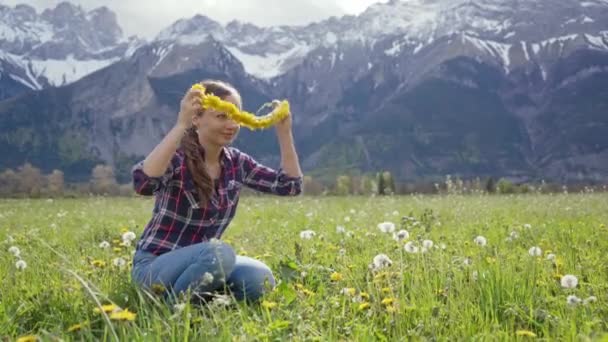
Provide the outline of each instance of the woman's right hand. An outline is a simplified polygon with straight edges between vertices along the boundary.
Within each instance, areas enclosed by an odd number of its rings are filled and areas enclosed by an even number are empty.
[[[192,118],[203,110],[201,102],[202,92],[199,90],[193,89],[189,89],[189,91],[185,94],[180,103],[180,111],[178,115],[177,125],[184,128],[189,128],[192,124]]]

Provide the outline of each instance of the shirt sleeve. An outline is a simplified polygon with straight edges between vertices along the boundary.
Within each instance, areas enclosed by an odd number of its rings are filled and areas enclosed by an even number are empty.
[[[135,164],[132,168],[132,172],[133,188],[138,195],[151,196],[158,192],[167,185],[167,184],[173,177],[175,169],[179,167],[180,159],[177,152],[172,158],[172,159],[163,175],[156,177],[148,176],[143,170],[143,160]]]
[[[237,158],[241,183],[248,187],[261,192],[284,196],[294,196],[299,195],[302,191],[302,177],[292,177],[287,175],[282,168],[276,170],[259,163],[250,156],[238,150]]]

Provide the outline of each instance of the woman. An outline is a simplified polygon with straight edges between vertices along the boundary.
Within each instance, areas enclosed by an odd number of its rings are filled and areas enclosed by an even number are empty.
[[[258,163],[248,155],[228,145],[235,140],[240,126],[223,113],[210,109],[201,109],[201,91],[190,89],[181,101],[177,123],[145,159],[133,167],[133,179],[135,191],[142,195],[155,195],[155,203],[152,217],[138,242],[133,262],[132,277],[135,282],[146,289],[161,290],[166,295],[179,295],[189,289],[200,294],[227,289],[239,300],[255,301],[261,297],[268,283],[274,287],[275,281],[269,268],[261,262],[244,256],[237,256],[230,246],[218,240],[222,235],[234,216],[239,199],[240,190],[243,185],[263,192],[284,196],[294,196],[301,193],[302,176],[291,130],[291,116],[276,124],[281,156],[281,169],[275,170]],[[219,81],[209,80],[201,82],[207,93],[211,93],[242,108],[240,94],[231,85]]]

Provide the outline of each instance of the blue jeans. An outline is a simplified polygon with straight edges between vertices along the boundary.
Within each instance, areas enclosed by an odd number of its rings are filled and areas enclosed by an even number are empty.
[[[218,240],[195,244],[174,250],[158,256],[151,253],[139,250],[134,254],[132,273],[132,278],[137,284],[150,291],[155,292],[159,289],[167,291],[163,294],[177,296],[190,289],[195,293],[209,293],[230,290],[237,300],[257,301],[263,294],[266,289],[266,280],[272,288],[276,283],[271,271],[265,264],[257,260],[243,256],[237,256],[232,248],[227,244]]]

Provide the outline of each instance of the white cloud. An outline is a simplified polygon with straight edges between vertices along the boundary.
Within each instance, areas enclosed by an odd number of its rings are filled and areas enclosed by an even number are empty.
[[[73,0],[70,2],[78,4],[88,11],[100,6],[106,6],[116,13],[119,23],[127,36],[135,34],[149,39],[153,38],[157,33],[179,19],[192,17],[197,14],[205,15],[223,24],[235,19],[244,22],[250,22],[259,26],[286,25],[301,25],[316,21],[322,20],[331,16],[340,16],[346,14],[358,14],[370,5],[381,0],[234,0],[230,1],[222,0],[155,0],[151,1],[137,0]],[[21,3],[33,6],[40,10],[54,6],[64,0],[2,0],[4,4],[11,6]]]

